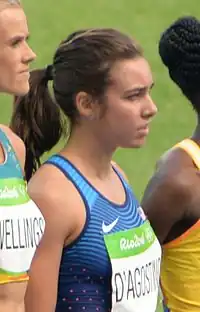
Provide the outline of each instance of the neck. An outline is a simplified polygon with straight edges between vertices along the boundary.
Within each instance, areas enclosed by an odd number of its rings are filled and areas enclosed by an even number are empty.
[[[89,176],[101,178],[101,179],[109,175],[111,171],[111,162],[114,151],[115,153],[115,148],[111,148],[109,142],[106,142],[106,137],[102,138],[100,135],[98,136],[90,129],[84,129],[77,127],[72,132],[65,148],[61,152],[62,155],[70,160],[82,171],[86,171]]]

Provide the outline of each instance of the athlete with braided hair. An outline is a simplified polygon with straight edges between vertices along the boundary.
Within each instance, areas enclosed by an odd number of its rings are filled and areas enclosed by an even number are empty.
[[[197,119],[197,125],[192,136],[179,143],[169,151],[163,155],[157,165],[156,171],[149,183],[145,192],[143,200],[143,207],[153,227],[158,238],[163,246],[163,259],[161,269],[161,277],[162,287],[167,307],[165,311],[176,312],[200,312],[200,218],[200,194],[199,190],[200,184],[200,79],[200,23],[195,17],[183,17],[174,22],[162,35],[159,44],[159,53],[163,62],[168,69],[171,78],[179,87],[183,93],[191,103],[196,113]]]

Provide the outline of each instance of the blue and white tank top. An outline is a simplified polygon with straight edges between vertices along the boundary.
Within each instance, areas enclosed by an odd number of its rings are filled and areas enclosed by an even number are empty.
[[[68,311],[77,312],[84,311],[91,312],[126,311],[123,309],[113,309],[117,301],[127,300],[127,296],[133,297],[134,302],[137,302],[137,297],[142,301],[144,296],[146,298],[145,305],[156,305],[159,282],[160,262],[161,251],[160,246],[148,223],[146,227],[146,218],[141,208],[130,187],[118,170],[113,167],[113,169],[120,180],[126,195],[125,201],[122,205],[118,205],[110,201],[97,191],[73,164],[65,158],[59,155],[53,155],[46,163],[56,166],[74,185],[78,191],[85,205],[86,213],[86,220],[84,228],[79,236],[71,245],[64,248],[60,266],[56,312],[64,312]],[[128,286],[128,279],[124,278],[121,273],[121,278],[115,279],[118,285],[114,295],[117,298],[112,299],[113,295],[112,276],[114,269],[105,242],[105,235],[110,238],[114,235],[132,229],[137,230],[138,234],[134,234],[133,239],[129,240],[121,240],[121,247],[125,252],[129,252],[135,247],[135,253],[142,250],[149,249],[150,243],[146,245],[144,234],[148,232],[148,238],[153,244],[153,256],[143,256],[145,259],[145,266],[139,263],[132,273],[132,281],[137,274],[138,281],[133,282],[131,287]],[[155,308],[151,308],[147,311],[155,311]],[[130,295],[126,294],[129,288]],[[144,227],[146,232],[141,232]],[[136,311],[133,307],[130,311]]]

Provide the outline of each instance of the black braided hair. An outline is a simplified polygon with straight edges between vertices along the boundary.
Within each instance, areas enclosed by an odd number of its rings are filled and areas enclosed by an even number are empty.
[[[159,54],[163,62],[168,69],[171,79],[179,86],[183,93],[189,100],[192,104],[197,113],[200,113],[200,21],[195,18],[196,17],[187,16],[178,19],[171,25],[167,28],[161,36],[159,43]]]

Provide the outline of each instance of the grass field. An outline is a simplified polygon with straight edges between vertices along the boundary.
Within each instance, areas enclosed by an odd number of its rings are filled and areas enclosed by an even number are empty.
[[[52,53],[59,42],[66,37],[68,33],[78,28],[87,27],[104,26],[115,27],[132,35],[142,44],[146,55],[150,62],[152,67],[156,84],[155,88],[153,92],[153,97],[159,108],[159,113],[152,125],[151,133],[149,137],[147,145],[142,150],[121,150],[116,153],[115,158],[127,174],[134,188],[136,195],[140,198],[147,182],[154,169],[155,162],[161,154],[175,143],[186,136],[190,135],[195,124],[195,117],[190,107],[177,89],[169,79],[166,70],[162,65],[158,56],[157,49],[157,43],[161,32],[176,18],[182,15],[193,15],[200,14],[197,9],[199,5],[199,0],[145,0],[141,1],[125,0],[57,0],[45,0],[39,1],[27,0],[23,0],[25,9],[28,16],[31,35],[30,43],[37,53],[38,57],[33,66],[44,66],[51,62]],[[1,100],[1,122],[8,123],[11,107],[11,98],[2,95]]]

